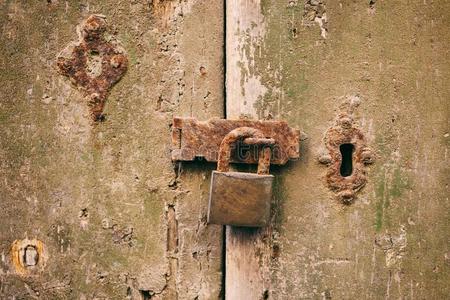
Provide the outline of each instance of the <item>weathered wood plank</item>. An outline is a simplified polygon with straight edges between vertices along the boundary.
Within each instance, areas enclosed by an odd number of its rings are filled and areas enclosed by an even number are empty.
[[[266,88],[261,83],[260,77],[255,72],[255,58],[261,49],[261,45],[265,30],[263,18],[260,8],[260,0],[231,0],[226,3],[226,95],[226,116],[230,119],[235,119],[244,116],[256,119],[257,115],[255,105],[259,98],[266,92]]]
[[[263,96],[266,90],[260,79],[254,72],[255,56],[258,52],[265,28],[260,8],[260,0],[232,0],[226,2],[226,67],[226,114],[227,118],[232,119],[243,117],[258,119],[255,105],[259,98]],[[267,229],[256,229],[232,227],[227,226],[226,233],[225,295],[226,299],[265,299],[268,294],[269,276],[267,259],[269,255],[262,237],[266,235]]]
[[[149,1],[125,1],[101,0],[88,2],[70,1],[0,1],[0,64],[0,170],[0,299],[208,299],[218,299],[221,292],[221,274],[222,226],[206,226],[206,216],[210,173],[213,166],[184,164],[175,170],[167,151],[170,145],[168,129],[174,115],[190,116],[202,119],[223,117],[223,22],[224,8],[223,0]],[[58,53],[78,37],[75,28],[93,12],[106,16],[109,38],[119,41],[128,58],[128,70],[110,92],[104,107],[105,120],[93,125],[85,96],[69,80],[55,71]],[[32,264],[30,276],[20,277],[10,257],[13,242],[22,251],[27,246],[32,246],[27,255]],[[102,68],[100,56],[91,52],[88,72]]]

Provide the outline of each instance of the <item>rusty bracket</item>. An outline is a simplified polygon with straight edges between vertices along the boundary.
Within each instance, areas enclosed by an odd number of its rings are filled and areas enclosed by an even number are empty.
[[[173,119],[172,132],[172,148],[171,155],[173,161],[192,161],[197,158],[203,158],[207,161],[212,162],[217,162],[220,145],[224,137],[232,130],[241,127],[251,127],[260,130],[267,140],[260,141],[259,139],[247,138],[234,146],[231,153],[231,162],[237,163],[256,164],[258,161],[258,153],[257,149],[259,144],[271,144],[272,152],[271,163],[279,165],[286,164],[290,160],[299,158],[299,145],[300,131],[288,126],[287,122],[283,121],[234,120],[217,119],[213,119],[206,121],[199,121],[194,118],[184,118],[176,117]]]

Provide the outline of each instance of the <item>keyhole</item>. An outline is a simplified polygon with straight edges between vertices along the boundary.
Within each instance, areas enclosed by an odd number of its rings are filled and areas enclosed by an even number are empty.
[[[341,176],[346,177],[350,176],[352,174],[353,168],[353,159],[354,145],[352,144],[346,143],[348,144],[341,144],[340,146],[340,150],[342,159],[340,168],[340,172]]]

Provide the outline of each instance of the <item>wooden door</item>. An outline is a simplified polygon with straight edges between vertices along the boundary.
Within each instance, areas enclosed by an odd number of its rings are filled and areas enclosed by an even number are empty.
[[[448,51],[450,7],[449,1],[214,0],[56,1],[25,2],[0,0],[0,165],[0,298],[9,299],[416,299],[446,299],[450,293],[448,169],[450,56]],[[275,176],[271,225],[257,230],[206,225],[210,174],[216,165],[200,161],[173,164],[170,159],[171,125],[173,116],[194,117],[198,119],[223,118],[281,119],[302,130],[300,159],[270,170]],[[76,27],[94,13],[106,17],[106,41],[118,41],[129,64],[120,81],[110,88],[103,111],[104,119],[92,120],[90,106],[91,94],[59,73],[57,62],[62,49],[80,41]],[[87,63],[87,73],[96,75],[95,50]],[[342,137],[347,125],[356,135]],[[347,166],[340,169],[340,158],[344,156]],[[368,152],[373,163],[364,164]],[[349,182],[354,171],[358,180]]]

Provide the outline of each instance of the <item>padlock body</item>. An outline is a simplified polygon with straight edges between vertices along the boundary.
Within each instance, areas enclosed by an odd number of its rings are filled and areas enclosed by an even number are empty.
[[[228,172],[213,171],[211,181],[210,193],[208,209],[208,223],[237,226],[254,227],[261,227],[268,224],[270,215],[270,205],[272,194],[273,175],[260,175],[252,173]]]

